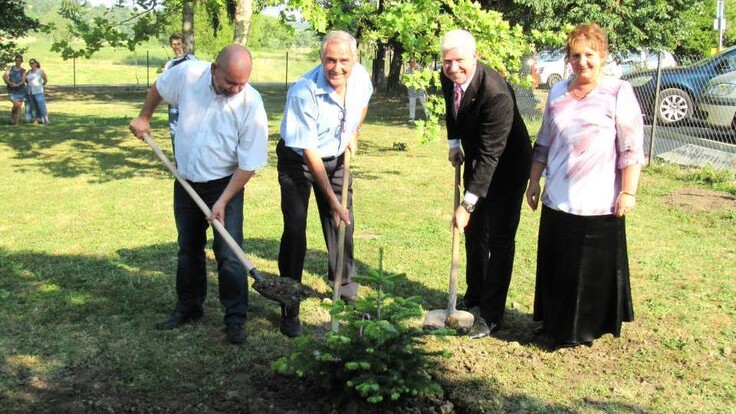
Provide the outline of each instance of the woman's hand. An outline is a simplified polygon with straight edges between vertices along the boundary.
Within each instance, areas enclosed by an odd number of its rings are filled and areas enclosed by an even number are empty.
[[[530,207],[533,211],[536,211],[539,201],[541,189],[540,184],[538,180],[530,180],[526,193],[527,202]]]
[[[635,207],[636,203],[636,196],[632,193],[625,192],[621,191],[616,200],[614,215],[618,217],[622,217],[631,212],[631,210]]]

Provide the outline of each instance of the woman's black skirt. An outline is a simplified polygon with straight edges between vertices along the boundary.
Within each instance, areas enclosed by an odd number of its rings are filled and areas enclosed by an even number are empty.
[[[544,330],[558,345],[577,344],[592,341],[607,333],[619,337],[622,322],[633,321],[634,316],[631,296],[625,226],[625,219],[611,215],[599,216],[579,216],[562,212],[543,206],[539,232],[535,296],[533,317],[535,321],[543,321]]]

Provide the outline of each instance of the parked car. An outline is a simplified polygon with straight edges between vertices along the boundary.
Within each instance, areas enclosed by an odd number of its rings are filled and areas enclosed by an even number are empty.
[[[563,79],[567,78],[572,72],[571,68],[565,59],[565,54],[564,49],[559,48],[551,51],[542,51],[538,53],[536,61],[536,71],[539,77],[539,84],[550,88],[555,84]],[[618,64],[609,53],[604,70],[605,75],[612,76],[617,78],[621,77],[622,73],[621,69]]]
[[[705,115],[706,123],[711,126],[716,127],[723,127],[736,129],[736,71],[714,77],[708,84],[703,95],[700,106]]]
[[[564,49],[549,50],[544,50],[539,52],[536,57],[535,67],[539,78],[538,82],[540,85],[544,85],[550,88],[556,83],[568,76],[571,72],[569,66],[565,63]]]
[[[659,102],[655,111],[655,101],[657,84],[656,69],[630,73],[621,77],[630,83],[645,115],[652,117],[656,116],[659,123],[667,125],[687,120],[694,116],[703,118],[703,114],[697,107],[710,80],[716,76],[736,70],[736,45],[723,51],[717,55],[702,60],[691,65],[665,68],[661,70]]]
[[[626,74],[649,69],[657,69],[661,55],[661,68],[678,66],[678,64],[671,52],[664,50],[660,50],[649,48],[637,48],[619,53],[618,60],[622,70],[622,74]]]

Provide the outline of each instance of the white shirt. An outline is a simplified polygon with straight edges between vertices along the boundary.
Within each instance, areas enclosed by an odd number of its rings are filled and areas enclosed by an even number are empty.
[[[192,182],[206,182],[232,175],[239,168],[246,171],[254,171],[267,165],[268,130],[267,117],[261,96],[250,84],[246,85],[240,93],[230,97],[216,94],[212,86],[211,65],[207,62],[191,60],[183,63],[163,72],[154,84],[162,98],[168,103],[179,107],[179,120],[175,135],[176,161],[181,175]]]
[[[40,94],[44,93],[44,89],[43,82],[42,73],[41,69],[34,72],[29,70],[27,73],[27,81],[31,94]]]

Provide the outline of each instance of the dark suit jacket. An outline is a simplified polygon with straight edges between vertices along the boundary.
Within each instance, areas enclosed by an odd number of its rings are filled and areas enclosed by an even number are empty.
[[[464,184],[465,190],[485,199],[489,192],[493,195],[517,193],[520,185],[526,186],[531,162],[531,145],[528,132],[518,109],[514,92],[510,85],[494,70],[477,61],[476,70],[460,104],[457,119],[453,116],[454,83],[442,73],[441,77],[442,89],[446,105],[446,123],[449,139],[461,139],[465,157]]]

